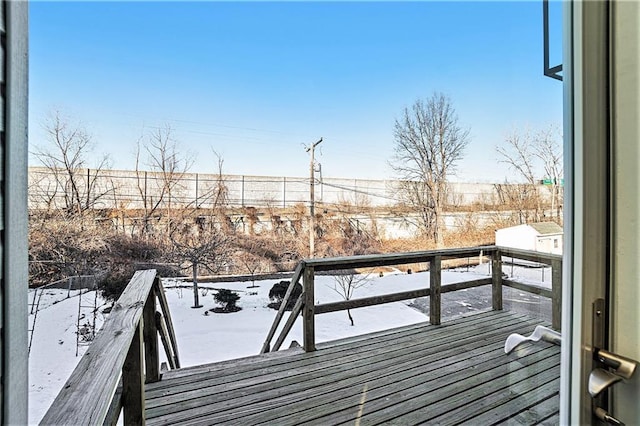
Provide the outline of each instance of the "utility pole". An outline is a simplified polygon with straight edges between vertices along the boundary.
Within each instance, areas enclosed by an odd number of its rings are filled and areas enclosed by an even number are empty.
[[[315,151],[315,147],[320,144],[324,140],[321,137],[320,140],[314,143],[306,148],[306,152],[310,152],[310,221],[309,238],[310,254],[310,258],[313,258],[315,253],[315,205],[314,196],[315,176],[314,157]]]

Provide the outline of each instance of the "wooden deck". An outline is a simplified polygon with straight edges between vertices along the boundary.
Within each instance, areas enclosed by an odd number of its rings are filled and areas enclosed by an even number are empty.
[[[284,425],[311,424],[324,425],[347,424],[365,425],[387,423],[403,425],[418,424],[558,424],[560,347],[545,342],[525,343],[508,356],[503,349],[507,335],[515,332],[528,335],[541,321],[506,311],[492,311],[454,320],[435,326],[425,323],[329,342],[317,344],[317,351],[307,353],[298,348],[235,360],[165,372],[161,381],[146,385],[146,418],[148,424],[265,424]]]

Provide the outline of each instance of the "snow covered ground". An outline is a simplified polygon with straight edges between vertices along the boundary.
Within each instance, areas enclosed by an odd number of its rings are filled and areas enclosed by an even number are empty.
[[[267,307],[269,290],[278,280],[257,281],[258,288],[248,288],[249,282],[202,284],[200,294],[201,308],[193,309],[193,292],[182,282],[163,280],[176,333],[182,366],[195,365],[258,354],[277,311]],[[95,292],[84,293],[80,304],[77,293],[51,289],[44,292],[37,317],[29,362],[29,424],[38,423],[79,361],[87,346],[80,346],[76,357],[76,334],[79,305],[94,306]],[[316,340],[320,342],[425,321],[428,302],[408,300],[394,303],[352,310],[355,325],[351,327],[346,312],[329,313],[316,316]],[[358,298],[422,288],[429,286],[429,273],[404,274],[397,272],[381,277],[370,275],[366,285],[356,290],[353,297]],[[491,308],[490,287],[443,294],[442,319]],[[539,297],[505,289],[505,308],[521,309],[545,315],[544,302]],[[227,288],[238,292],[241,298],[237,304],[243,309],[237,313],[218,314],[207,311],[216,306],[213,297],[216,288]],[[475,267],[442,271],[442,284],[477,279],[488,274],[488,264]],[[344,300],[333,289],[335,282],[331,276],[316,276],[316,303]],[[545,268],[545,283],[541,283],[542,270],[515,266],[513,276],[521,281],[550,287],[550,268]],[[293,339],[302,343],[302,328],[300,318],[282,347],[288,347]],[[91,308],[81,308],[82,324],[92,321]],[[100,312],[96,318],[96,326],[101,326],[106,316]],[[106,303],[98,296],[99,313]],[[504,265],[504,272],[511,275],[510,266]],[[29,315],[30,329],[34,315]],[[30,292],[30,303],[34,295]]]
[[[59,392],[88,347],[88,341],[78,346],[78,356],[76,356],[76,336],[78,316],[80,307],[81,327],[93,323],[93,306],[96,300],[96,295],[94,291],[83,293],[80,299],[79,291],[71,291],[56,289],[48,289],[43,292],[37,315],[29,314],[29,330],[34,329],[29,361],[29,418],[30,424],[38,423]],[[96,328],[101,327],[105,319],[105,315],[101,313],[99,308],[96,318]],[[97,306],[104,307],[104,300],[98,295]],[[33,302],[34,290],[30,290],[29,295],[29,303]]]

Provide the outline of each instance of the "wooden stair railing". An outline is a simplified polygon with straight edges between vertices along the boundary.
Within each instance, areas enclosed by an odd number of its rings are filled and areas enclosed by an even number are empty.
[[[137,271],[114,306],[108,318],[43,418],[41,424],[69,425],[86,424],[115,424],[122,408],[124,411],[124,424],[145,424],[145,407],[144,384],[160,380],[158,345],[158,334],[160,334],[170,364],[176,368],[180,365],[176,341],[168,305],[164,296],[164,290],[155,270]],[[156,297],[163,313],[158,317],[156,311]]]

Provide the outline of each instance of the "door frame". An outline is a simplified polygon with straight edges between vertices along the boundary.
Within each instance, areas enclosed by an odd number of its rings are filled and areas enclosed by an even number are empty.
[[[611,274],[611,195],[612,191],[611,166],[611,127],[610,14],[611,2],[601,1],[567,2],[564,6],[564,49],[563,56],[564,82],[564,149],[566,186],[565,195],[565,251],[563,295],[563,323],[562,370],[569,373],[561,375],[561,424],[591,424],[595,422],[592,412],[592,399],[587,391],[588,377],[593,368],[593,346],[609,350],[609,311],[610,301],[609,278]],[[599,327],[594,327],[594,301],[603,298],[605,309],[600,318],[603,323],[602,334]],[[598,403],[608,410],[606,395]]]

